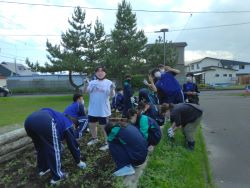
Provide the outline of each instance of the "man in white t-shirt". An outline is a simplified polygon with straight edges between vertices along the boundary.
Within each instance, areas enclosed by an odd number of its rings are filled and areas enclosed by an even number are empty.
[[[106,76],[106,72],[104,67],[97,67],[95,71],[95,75],[97,79],[95,80],[90,81],[88,85],[87,83],[84,90],[88,92],[89,94],[89,99],[88,116],[89,126],[92,137],[92,139],[86,144],[89,146],[95,144],[99,141],[97,137],[97,123],[98,121],[101,126],[105,136],[105,145],[104,145],[99,149],[104,151],[108,149],[108,146],[106,140],[106,134],[104,128],[107,123],[108,119],[108,118],[111,114],[111,110],[109,98],[115,95],[115,87],[113,83],[109,80],[105,78]]]

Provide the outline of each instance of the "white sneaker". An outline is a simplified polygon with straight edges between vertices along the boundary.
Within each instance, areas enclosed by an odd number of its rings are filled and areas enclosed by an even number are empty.
[[[50,173],[50,169],[45,170],[47,171],[42,171],[38,173],[40,177],[41,177],[48,173],[49,171]]]
[[[50,184],[55,185],[64,180],[67,178],[68,178],[68,173],[64,173],[63,177],[61,179],[55,180],[51,179]]]
[[[107,144],[103,145],[103,146],[99,148],[99,150],[104,151],[108,150],[109,148],[108,144]]]
[[[135,170],[134,169],[131,165],[127,165],[129,166],[126,166],[120,169],[113,173],[114,176],[124,176],[131,175],[135,174]]]
[[[99,142],[100,141],[96,138],[92,138],[87,144],[89,146],[93,145]]]

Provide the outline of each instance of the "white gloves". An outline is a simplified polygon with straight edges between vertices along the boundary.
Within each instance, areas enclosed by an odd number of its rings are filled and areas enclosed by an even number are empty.
[[[148,81],[145,79],[144,78],[143,82],[146,86],[149,85]]]
[[[172,127],[171,126],[168,130],[168,137],[173,138],[174,136],[174,131]]]
[[[81,169],[85,169],[86,167],[86,163],[82,161],[81,161],[76,165]]]
[[[135,103],[135,98],[133,97],[130,98],[132,104]]]

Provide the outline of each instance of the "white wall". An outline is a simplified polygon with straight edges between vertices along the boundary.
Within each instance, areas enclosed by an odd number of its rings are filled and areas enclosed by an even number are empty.
[[[201,71],[203,67],[214,66],[220,66],[221,68],[221,64],[220,61],[215,59],[206,58],[204,59],[200,62],[192,64],[189,65],[189,68],[187,68],[188,72],[194,72]]]
[[[237,73],[235,74],[250,74],[250,65],[245,65],[244,69],[239,69],[239,65],[232,67],[237,70]]]
[[[220,84],[225,83],[234,84],[236,81],[236,71],[232,70],[225,69],[215,68],[215,70],[206,71],[205,76],[205,83],[208,84]],[[220,76],[218,77],[214,76],[217,74]],[[232,77],[229,77],[229,74],[232,74]],[[224,74],[228,75],[225,78]]]
[[[6,79],[0,79],[0,86],[5,86],[6,84]]]

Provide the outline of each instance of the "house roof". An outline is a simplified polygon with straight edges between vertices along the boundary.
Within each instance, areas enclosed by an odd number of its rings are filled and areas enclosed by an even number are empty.
[[[189,65],[199,63],[205,59],[212,59],[217,60],[221,62],[222,66],[226,66],[241,65],[250,65],[250,64],[249,62],[245,62],[232,60],[221,59],[209,57],[205,57],[205,58],[198,59],[193,61],[188,64]]]
[[[16,63],[2,62],[0,65],[1,66],[11,71],[12,72],[21,76],[26,75],[33,75],[37,73],[33,72],[27,67],[22,64]]]

